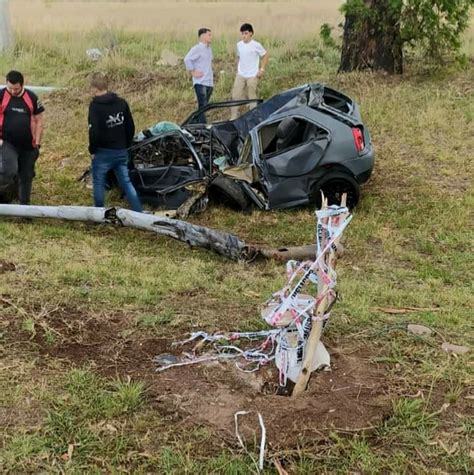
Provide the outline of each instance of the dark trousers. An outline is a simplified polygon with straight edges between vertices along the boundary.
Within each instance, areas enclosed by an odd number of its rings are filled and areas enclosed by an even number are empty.
[[[17,149],[18,155],[18,191],[19,203],[22,205],[30,205],[32,185],[33,178],[35,177],[35,164],[39,155],[37,150],[25,150]]]
[[[195,84],[194,87],[199,109],[207,105],[212,94],[213,87],[203,85],[199,84]],[[200,113],[197,119],[197,123],[206,123],[206,118],[204,113]]]

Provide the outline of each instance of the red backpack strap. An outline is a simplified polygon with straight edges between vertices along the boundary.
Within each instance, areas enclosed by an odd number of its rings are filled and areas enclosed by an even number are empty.
[[[34,109],[33,102],[30,95],[29,95],[27,90],[24,90],[24,93],[22,97],[25,103],[29,109],[30,110],[30,114],[33,115]]]
[[[7,90],[6,87],[3,91],[3,95],[0,107],[0,138],[2,137],[2,133],[4,120],[4,112],[6,109],[11,98],[11,95]]]
[[[33,139],[33,146],[35,146],[34,133],[34,126],[33,115],[34,109],[33,102],[30,95],[29,95],[27,90],[25,88],[22,98],[25,103],[30,111],[30,127]]]

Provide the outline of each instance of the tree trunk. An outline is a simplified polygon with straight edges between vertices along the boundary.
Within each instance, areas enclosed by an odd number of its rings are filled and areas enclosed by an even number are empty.
[[[343,42],[339,72],[348,72],[356,70],[367,70],[382,71],[392,74],[401,74],[403,70],[403,55],[400,31],[401,1],[398,7],[394,7],[394,2],[390,0],[364,0],[367,10],[363,13],[349,10],[346,14],[343,37]]]

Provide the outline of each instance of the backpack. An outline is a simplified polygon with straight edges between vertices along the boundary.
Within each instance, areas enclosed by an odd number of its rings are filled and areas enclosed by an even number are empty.
[[[3,90],[3,95],[2,100],[0,106],[0,138],[2,138],[3,125],[4,121],[4,113],[12,97],[5,87]],[[33,130],[32,124],[33,118],[33,113],[34,109],[33,102],[27,90],[25,88],[22,98],[26,105],[30,111],[30,125],[32,132]]]

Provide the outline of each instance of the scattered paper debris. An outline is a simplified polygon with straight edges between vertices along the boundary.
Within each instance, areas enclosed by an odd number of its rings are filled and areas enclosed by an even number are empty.
[[[86,55],[90,60],[95,62],[102,58],[103,56],[103,54],[101,50],[97,48],[91,48],[86,50]]]
[[[407,326],[407,330],[412,333],[416,335],[425,336],[430,336],[434,333],[432,329],[428,327],[422,325],[414,324],[408,324]]]
[[[460,355],[469,352],[469,348],[465,346],[463,346],[451,344],[447,342],[443,342],[442,346],[441,346],[444,351],[449,352]]]

